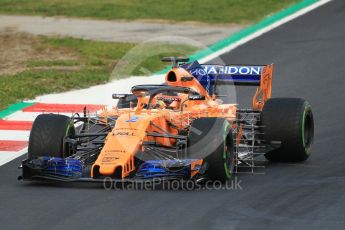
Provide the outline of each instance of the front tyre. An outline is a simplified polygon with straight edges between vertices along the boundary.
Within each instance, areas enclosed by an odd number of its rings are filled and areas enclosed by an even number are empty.
[[[32,129],[30,133],[28,149],[28,158],[31,159],[37,157],[45,156],[56,157],[62,157],[60,158],[68,157],[68,154],[64,145],[64,138],[73,136],[75,134],[75,130],[73,122],[69,117],[63,115],[51,114],[40,114],[34,121]]]
[[[262,113],[262,122],[264,129],[264,133],[265,141],[269,143],[276,142],[282,142],[279,148],[266,153],[265,156],[268,160],[275,162],[298,162],[305,161],[310,155],[314,137],[314,125],[312,109],[308,102],[303,99],[297,98],[271,98],[265,104]]]
[[[195,120],[194,120],[190,128],[188,139],[188,158],[199,159],[204,159],[207,165],[206,175],[212,180],[217,180],[224,182],[230,178],[234,168],[235,164],[234,160],[235,156],[233,140],[231,128],[229,122],[222,118],[200,118]]]

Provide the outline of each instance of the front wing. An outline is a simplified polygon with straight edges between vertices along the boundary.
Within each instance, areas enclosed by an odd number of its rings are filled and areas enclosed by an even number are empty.
[[[85,165],[79,160],[72,158],[43,157],[39,157],[34,159],[29,159],[23,160],[21,167],[22,175],[17,178],[25,181],[36,180],[58,181],[65,182],[104,182],[105,178],[119,182],[135,182],[159,180],[165,181],[170,180],[197,180],[204,177],[206,165],[204,164],[202,159],[189,159],[157,160],[150,160],[141,163],[136,171],[127,178],[115,178],[111,176],[99,178],[90,178],[90,165]]]

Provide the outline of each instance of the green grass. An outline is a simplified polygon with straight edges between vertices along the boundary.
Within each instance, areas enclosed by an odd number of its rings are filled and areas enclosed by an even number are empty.
[[[120,59],[126,64],[124,68],[117,68],[114,75],[118,78],[126,77],[130,75],[147,75],[162,69],[165,65],[160,61],[160,57],[166,56],[179,55],[183,56],[191,54],[197,50],[197,48],[185,45],[161,44],[147,44],[139,47],[134,44],[129,43],[101,42],[69,38],[59,38],[39,37],[39,43],[32,47],[37,50],[58,50],[73,56],[76,60],[58,60],[34,59],[27,60],[26,64],[27,68],[25,71],[11,75],[0,75],[0,110],[13,103],[26,99],[31,99],[39,95],[89,87],[98,84],[105,83],[111,79],[111,73]],[[128,52],[132,54],[123,59]]]
[[[12,76],[6,75],[1,77],[0,86],[2,90],[0,92],[0,108],[3,109],[10,104],[17,102],[19,100],[33,98],[38,95],[55,92],[59,92],[74,88],[81,88],[104,82],[109,77],[107,72],[100,70],[85,70],[76,72],[72,72],[46,71],[36,71],[28,70]]]
[[[30,67],[43,67],[60,66],[76,66],[80,64],[78,61],[72,60],[31,60],[27,62],[27,66]]]
[[[210,23],[239,23],[243,24],[255,22],[272,13],[301,0],[201,0],[196,1],[180,0],[169,1],[155,0],[0,0],[0,12],[12,14],[22,14],[52,16],[56,16],[60,15],[78,17],[85,17],[105,19],[125,19],[129,20],[142,19],[159,19],[173,21],[196,21]]]

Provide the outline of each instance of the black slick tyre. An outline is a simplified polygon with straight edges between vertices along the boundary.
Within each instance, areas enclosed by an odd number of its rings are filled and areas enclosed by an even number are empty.
[[[72,120],[68,117],[63,115],[51,114],[40,114],[35,120],[33,124],[32,129],[30,133],[28,149],[28,155],[29,159],[42,156],[61,157],[67,157],[67,155],[64,151],[63,141],[65,137],[69,137],[75,135],[75,129]]]
[[[265,141],[268,143],[281,142],[280,147],[266,153],[265,156],[268,160],[275,162],[298,162],[305,161],[310,155],[314,137],[314,126],[312,109],[308,102],[303,99],[297,98],[271,98],[265,104],[261,116]]]

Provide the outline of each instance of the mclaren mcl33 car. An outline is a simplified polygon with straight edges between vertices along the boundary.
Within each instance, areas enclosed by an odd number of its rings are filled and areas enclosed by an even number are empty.
[[[303,162],[310,156],[314,133],[314,127],[312,109],[308,102],[299,98],[271,98],[273,65],[230,65],[226,66],[200,64],[196,61],[190,63],[188,58],[170,58],[163,58],[163,61],[172,62],[172,68],[165,74],[165,83],[154,85],[138,85],[131,87],[131,94],[113,94],[113,98],[118,100],[117,107],[105,108],[93,116],[86,111],[82,114],[75,114],[71,117],[55,114],[41,114],[35,120],[30,134],[27,158],[22,163],[20,178],[24,180],[99,181],[106,178],[123,181],[150,180],[158,178],[164,180],[217,180],[225,182],[242,168],[252,171],[259,165],[255,162],[260,158],[275,162]],[[244,86],[255,86],[256,90],[248,108],[242,108],[235,102],[225,104],[219,89],[225,85],[233,85],[234,89]]]

